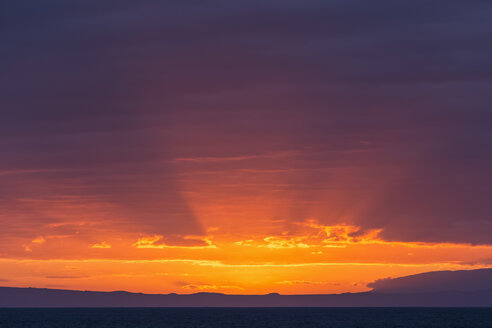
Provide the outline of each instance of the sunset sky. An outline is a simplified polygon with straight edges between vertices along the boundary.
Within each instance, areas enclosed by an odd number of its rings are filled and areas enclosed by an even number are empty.
[[[492,1],[480,0],[321,0],[203,1],[11,0],[0,4],[0,286],[39,287],[106,291],[117,290],[152,293],[219,292],[237,294],[301,294],[368,291],[367,284],[379,279],[430,271],[492,267]]]

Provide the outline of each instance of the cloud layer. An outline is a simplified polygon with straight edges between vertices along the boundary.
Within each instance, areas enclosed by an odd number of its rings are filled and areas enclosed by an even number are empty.
[[[313,219],[327,225],[346,224],[359,226],[361,235],[374,230],[386,241],[491,244],[492,212],[489,200],[492,193],[492,123],[490,16],[492,4],[487,1],[298,1],[117,1],[18,1],[2,3],[0,37],[2,47],[0,73],[0,216],[2,244],[21,249],[37,237],[78,239],[89,245],[112,245],[108,238],[140,238],[159,235],[163,242],[151,246],[186,245],[186,236],[205,236],[208,228],[214,227],[233,234],[281,229],[280,220],[287,224]]]

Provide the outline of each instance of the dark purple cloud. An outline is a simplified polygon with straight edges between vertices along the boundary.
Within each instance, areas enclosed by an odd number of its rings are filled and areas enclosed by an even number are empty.
[[[337,209],[365,204],[353,221],[369,228],[382,228],[387,239],[491,243],[492,213],[489,203],[492,188],[491,106],[492,46],[490,41],[492,4],[487,1],[235,1],[117,1],[5,1],[0,9],[0,111],[0,172],[8,172],[0,176],[0,220],[10,227],[13,212],[35,225],[57,220],[22,205],[22,199],[57,199],[62,196],[91,197],[119,207],[121,218],[141,227],[142,231],[161,233],[201,233],[201,229],[183,195],[173,158],[253,156],[294,150],[300,155],[288,161],[277,158],[182,165],[219,172],[230,168],[268,170],[281,168],[289,172],[279,176],[293,195],[289,220],[303,220],[310,212],[308,197],[329,207],[335,199],[321,195],[324,189],[351,201]],[[338,176],[341,168],[353,168],[352,174]],[[337,218],[317,218],[331,222]]]

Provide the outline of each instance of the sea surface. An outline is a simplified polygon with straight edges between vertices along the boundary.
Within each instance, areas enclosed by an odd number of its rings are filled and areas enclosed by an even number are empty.
[[[78,328],[86,327],[101,328],[111,328],[196,327],[213,328],[246,327],[297,328],[308,327],[312,328],[321,327],[395,328],[416,327],[492,327],[492,308],[71,308],[64,309],[0,309],[0,328],[57,328],[61,327]]]

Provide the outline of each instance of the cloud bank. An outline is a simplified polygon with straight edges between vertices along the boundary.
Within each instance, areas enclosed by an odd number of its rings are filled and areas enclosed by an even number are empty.
[[[491,106],[492,47],[490,41],[492,4],[487,1],[313,1],[117,1],[18,1],[3,2],[1,11],[0,137],[0,216],[2,241],[10,244],[11,239],[33,240],[39,233],[80,238],[95,246],[109,235],[165,236],[170,245],[188,235],[204,235],[208,224],[231,230],[255,226],[268,229],[263,220],[303,221],[312,218],[324,224],[355,224],[365,231],[379,229],[384,240],[491,244],[492,212],[489,200],[492,193]]]

